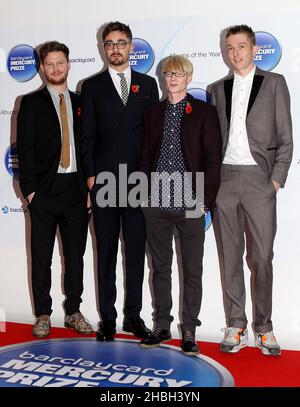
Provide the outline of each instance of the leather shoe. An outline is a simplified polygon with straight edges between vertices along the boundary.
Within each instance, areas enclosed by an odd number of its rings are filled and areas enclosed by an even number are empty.
[[[196,355],[200,353],[199,347],[195,340],[195,332],[188,330],[184,331],[183,332],[183,336],[181,348],[182,348],[182,352],[187,355],[190,356]]]
[[[165,329],[156,328],[151,334],[151,335],[146,338],[145,338],[140,342],[140,346],[146,348],[152,348],[160,346],[160,344],[167,341],[171,339],[171,334],[169,330]]]
[[[109,320],[104,320],[99,323],[99,328],[97,332],[96,333],[96,340],[101,342],[104,341],[112,341],[114,340],[114,336],[116,333],[116,325],[115,321]]]
[[[141,338],[146,338],[150,336],[151,334],[151,330],[146,327],[144,321],[140,318],[136,318],[134,319],[124,319],[123,325],[123,329],[124,331],[133,333],[136,337]]]

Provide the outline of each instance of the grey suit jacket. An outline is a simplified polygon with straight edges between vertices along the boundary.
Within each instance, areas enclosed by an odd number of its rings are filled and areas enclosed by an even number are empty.
[[[277,73],[269,72],[256,68],[247,111],[246,126],[250,150],[254,159],[261,168],[269,175],[272,180],[276,181],[283,187],[285,183],[292,158],[293,147],[292,132],[292,124],[290,110],[290,97],[286,82],[283,76]],[[226,151],[228,141],[231,115],[231,107],[233,83],[233,74],[212,86],[212,103],[216,106],[220,121],[223,143],[223,158]]]

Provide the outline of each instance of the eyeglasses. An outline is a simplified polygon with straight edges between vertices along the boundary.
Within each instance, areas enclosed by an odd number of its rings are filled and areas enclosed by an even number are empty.
[[[173,75],[178,78],[182,78],[186,76],[187,74],[188,73],[176,72],[163,72],[163,76],[166,78],[172,78],[173,76]]]
[[[115,46],[119,49],[124,49],[129,43],[130,45],[130,41],[122,40],[120,40],[116,42],[111,41],[107,41],[103,44],[105,48],[109,50],[113,50],[114,46]]]

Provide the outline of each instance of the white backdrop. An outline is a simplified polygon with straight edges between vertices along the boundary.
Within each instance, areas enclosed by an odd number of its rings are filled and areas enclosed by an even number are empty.
[[[291,93],[295,146],[294,157],[285,189],[278,193],[278,229],[275,245],[274,273],[273,320],[278,339],[283,348],[300,349],[299,335],[300,331],[300,287],[298,230],[300,225],[300,217],[297,210],[299,197],[300,148],[297,135],[300,129],[299,117],[300,105],[299,95],[300,87],[300,49],[296,28],[299,24],[300,8],[295,1],[272,1],[272,6],[268,7],[268,2],[252,1],[248,6],[238,1],[229,0],[225,2],[213,0],[210,5],[203,6],[197,0],[164,2],[156,0],[148,2],[136,0],[125,3],[117,0],[110,4],[95,0],[87,0],[79,5],[72,1],[53,0],[49,3],[32,0],[11,2],[0,0],[0,191],[0,320],[23,322],[31,322],[33,318],[29,289],[29,258],[28,242],[29,226],[25,221],[29,214],[24,214],[17,181],[9,173],[5,164],[5,156],[8,148],[15,140],[15,120],[20,96],[40,87],[41,80],[38,74],[28,82],[18,82],[7,73],[6,61],[10,50],[18,44],[27,44],[34,47],[45,41],[55,39],[68,44],[73,62],[69,77],[69,89],[76,90],[83,79],[102,69],[103,63],[98,51],[96,34],[99,27],[106,22],[119,19],[130,24],[134,37],[146,40],[154,50],[155,60],[149,73],[158,80],[156,68],[160,60],[172,53],[188,54],[194,65],[194,77],[190,88],[206,88],[209,84],[229,73],[220,53],[220,33],[226,26],[243,23],[251,25],[254,31],[266,31],[276,37],[282,48],[282,56],[274,71],[285,75]],[[212,227],[206,233],[203,285],[204,292],[201,313],[202,326],[198,330],[198,339],[217,341],[221,338],[220,328],[224,326],[224,317],[217,254]],[[96,306],[92,240],[89,234],[85,259],[84,292],[82,310],[96,328],[98,317]],[[64,298],[61,292],[61,266],[58,247],[56,243],[53,261],[53,284],[52,289],[53,305],[52,324],[60,327],[63,323],[63,311],[61,305]],[[173,280],[174,317],[173,330],[174,337],[178,336],[177,328],[179,303],[178,298],[179,289],[176,257],[174,257]],[[149,271],[147,266],[145,272],[143,317],[151,327],[151,297],[148,283]],[[117,273],[118,294],[117,307],[119,312],[118,325],[121,330],[123,293],[122,258],[120,252]],[[249,287],[250,272],[245,266],[245,280],[247,284],[247,313],[251,322],[251,305]]]

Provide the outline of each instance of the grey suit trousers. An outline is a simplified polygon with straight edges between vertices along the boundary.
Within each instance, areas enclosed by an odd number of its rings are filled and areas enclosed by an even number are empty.
[[[264,333],[273,329],[271,320],[272,306],[272,293],[273,271],[272,267],[273,251],[273,244],[276,232],[276,191],[270,178],[258,165],[248,166],[223,164],[221,171],[221,185],[216,199],[217,208],[216,231],[220,238],[219,252],[223,281],[224,301],[227,323],[229,327],[244,328],[248,325],[245,310],[245,289],[243,263],[243,256],[245,248],[245,230],[247,237],[247,261],[252,274],[253,327],[256,332]]]

